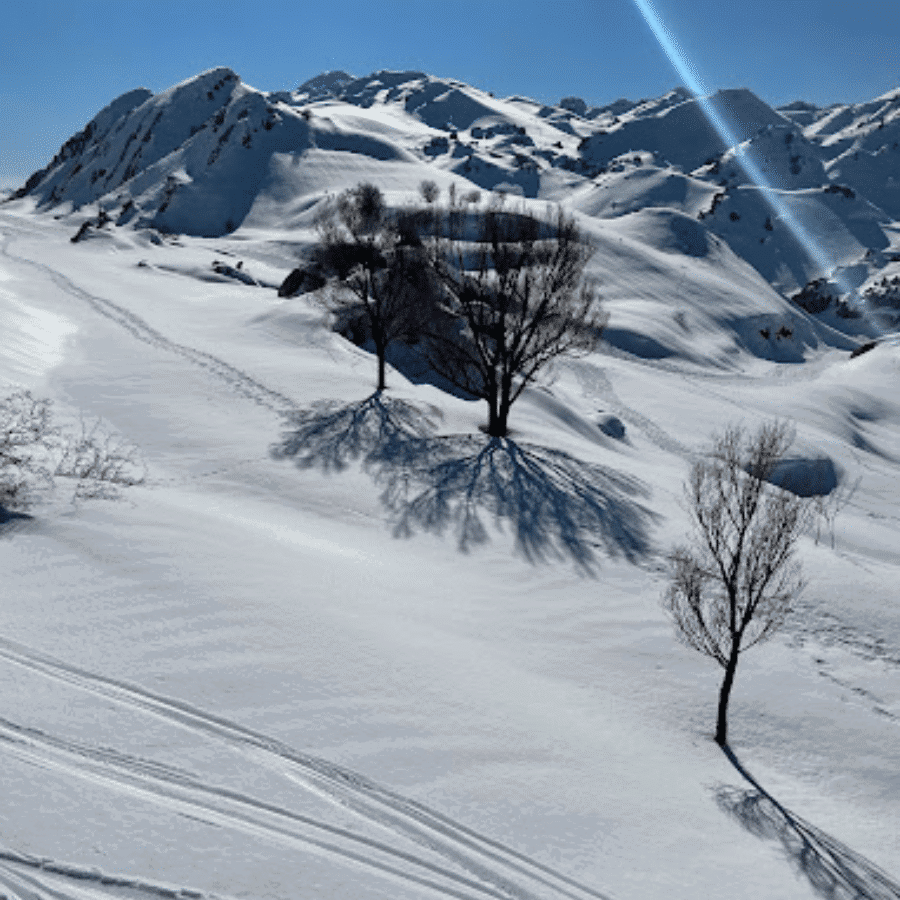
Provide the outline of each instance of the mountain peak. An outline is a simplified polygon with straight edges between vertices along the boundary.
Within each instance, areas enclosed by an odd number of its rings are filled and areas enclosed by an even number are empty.
[[[339,96],[347,85],[356,80],[356,76],[351,75],[342,70],[333,70],[316,76],[299,85],[294,93],[298,99],[302,98],[310,102],[321,99],[326,99]]]

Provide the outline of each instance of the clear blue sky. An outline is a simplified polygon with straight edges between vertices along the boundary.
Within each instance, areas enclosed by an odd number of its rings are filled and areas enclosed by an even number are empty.
[[[377,69],[419,69],[438,76],[453,77],[502,96],[516,93],[551,102],[572,94],[598,105],[624,96],[635,99],[660,95],[680,82],[631,0],[301,0],[258,2],[223,0],[41,0],[9,0],[0,12],[0,185],[23,182],[31,172],[46,164],[61,144],[113,98],[139,85],[157,92],[213,66],[228,65],[252,86],[265,90],[288,89],[325,70],[342,69],[361,76]],[[746,86],[773,105],[803,98],[821,105],[868,100],[900,85],[900,0],[654,0],[655,6],[688,55],[702,81],[711,88]]]

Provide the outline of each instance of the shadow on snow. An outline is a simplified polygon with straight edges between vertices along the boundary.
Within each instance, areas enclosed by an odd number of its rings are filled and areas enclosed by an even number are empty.
[[[726,746],[724,752],[737,770],[753,788],[745,789],[723,785],[716,790],[717,805],[757,837],[779,841],[792,864],[807,878],[815,892],[828,900],[900,900],[900,884],[871,862],[842,843],[793,813],[778,802],[744,768],[731,749]]]
[[[461,552],[488,541],[485,517],[512,530],[518,551],[530,562],[570,559],[586,574],[592,574],[598,550],[636,562],[650,553],[649,529],[652,513],[633,499],[649,495],[638,480],[599,465],[586,463],[562,451],[511,440],[463,435],[434,436],[433,422],[414,405],[376,393],[361,402],[348,405],[323,403],[291,415],[281,441],[271,451],[275,459],[292,459],[300,467],[335,472],[358,460],[382,489],[381,496],[397,536],[410,536],[418,531],[442,534],[453,530]]]
[[[31,515],[20,512],[8,510],[0,503],[0,535],[16,530],[19,525],[26,521],[34,519]]]

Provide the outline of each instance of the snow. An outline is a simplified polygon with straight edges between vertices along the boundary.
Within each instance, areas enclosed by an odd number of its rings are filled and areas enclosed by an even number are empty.
[[[280,300],[275,289],[313,240],[316,205],[359,180],[375,181],[395,208],[412,201],[422,178],[468,191],[474,182],[417,152],[441,129],[404,111],[426,94],[498,132],[479,141],[503,141],[524,127],[540,149],[546,141],[524,99],[497,100],[466,86],[413,73],[377,73],[365,80],[333,72],[282,100],[232,81],[223,127],[260,103],[281,119],[264,138],[239,228],[210,237],[194,208],[218,184],[234,200],[237,163],[213,178],[197,172],[190,139],[151,165],[178,182],[170,213],[198,226],[193,235],[156,233],[136,218],[70,242],[86,214],[24,198],[0,207],[0,389],[51,398],[60,424],[95,416],[140,448],[149,476],[120,499],[70,503],[71,485],[0,527],[3,598],[0,637],[0,894],[17,898],[201,897],[642,900],[727,896],[736,900],[854,896],[846,885],[816,888],[814,867],[828,848],[857,880],[858,897],[900,897],[900,834],[898,529],[899,345],[891,339],[850,360],[851,339],[788,301],[764,258],[749,257],[745,217],[765,218],[753,188],[736,185],[717,213],[697,218],[714,185],[702,175],[662,165],[654,146],[626,147],[643,162],[592,179],[557,168],[557,192],[596,247],[590,269],[611,316],[606,343],[586,358],[558,362],[512,407],[510,443],[492,450],[500,480],[527,458],[534,481],[504,506],[485,482],[463,480],[447,497],[449,513],[428,502],[428,455],[406,470],[385,465],[374,431],[365,431],[355,457],[336,435],[292,449],[298,414],[328,400],[332,409],[373,410],[374,358],[337,335],[309,295]],[[808,584],[783,632],[742,657],[731,705],[730,742],[739,762],[782,809],[763,799],[711,740],[720,671],[677,642],[658,600],[665,587],[664,556],[689,528],[680,485],[714,432],[735,421],[750,428],[777,416],[796,429],[786,474],[819,491],[826,511],[798,546]],[[465,469],[485,447],[483,406],[389,371],[380,416],[419,413],[434,426],[434,459]],[[789,193],[795,209],[826,219],[833,251],[864,278],[888,270],[888,255],[862,257],[859,203],[808,186]],[[646,121],[689,119],[695,102],[676,92],[647,105]],[[564,532],[545,499],[592,525]],[[483,534],[460,531],[469,487]],[[165,182],[147,173],[134,195],[138,208]],[[775,226],[782,262],[793,273],[800,257]],[[892,222],[881,213],[866,224],[896,247]],[[191,79],[170,94],[212,104]],[[172,108],[135,94],[124,107]],[[748,91],[730,94],[765,120]],[[606,513],[589,512],[585,496],[602,497]],[[520,201],[537,213],[546,207],[539,195]],[[214,86],[228,69],[197,77]]]
[[[652,107],[646,110],[638,108],[629,112],[607,132],[602,131],[588,139],[585,155],[602,164],[629,151],[650,150],[663,159],[679,165],[687,172],[705,164],[707,159],[719,156],[725,149],[719,136],[706,117],[697,99],[682,99],[658,111]],[[706,100],[729,128],[736,139],[743,142],[761,128],[786,124],[786,120],[747,90],[719,91]]]

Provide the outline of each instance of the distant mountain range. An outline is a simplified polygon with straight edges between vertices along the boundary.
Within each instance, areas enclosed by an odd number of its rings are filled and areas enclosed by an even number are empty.
[[[697,224],[684,227],[680,251],[690,256],[703,234],[716,235],[784,295],[798,295],[813,308],[838,287],[827,282],[786,223],[780,220],[735,161],[735,147],[725,147],[695,98],[680,87],[659,98],[591,107],[575,96],[549,106],[518,95],[502,99],[462,83],[417,72],[376,72],[361,79],[339,71],[319,75],[290,92],[263,92],[247,85],[230,69],[218,67],[157,94],[139,88],[116,99],[65,144],[45,168],[33,174],[10,199],[34,198],[39,208],[67,214],[98,203],[115,224],[202,236],[219,236],[240,229],[308,226],[313,210],[324,197],[365,178],[377,182],[391,201],[406,202],[422,179],[560,203],[575,212],[607,221],[651,208],[672,210]],[[891,248],[900,215],[900,89],[866,103],[822,108],[800,101],[774,109],[746,89],[719,91],[709,99],[790,209],[852,288],[867,289],[883,311],[899,307],[887,270],[895,260]]]

